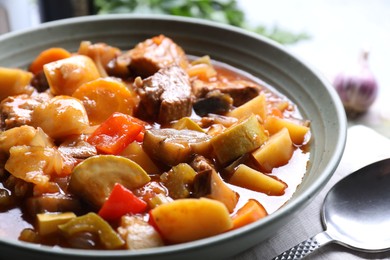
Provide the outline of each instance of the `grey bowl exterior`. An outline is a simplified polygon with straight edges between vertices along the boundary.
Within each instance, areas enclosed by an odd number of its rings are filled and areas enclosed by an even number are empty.
[[[163,34],[171,38],[185,49],[186,53],[198,56],[208,54],[214,59],[230,64],[260,78],[297,104],[302,115],[311,121],[312,137],[308,172],[292,199],[284,206],[270,216],[237,230],[209,238],[183,244],[136,251],[102,251],[53,248],[0,238],[0,248],[1,256],[14,257],[25,257],[29,259],[153,259],[223,259],[239,253],[267,239],[277,230],[283,228],[299,209],[307,205],[329,180],[339,163],[345,147],[347,123],[343,107],[334,89],[322,75],[290,53],[282,46],[256,34],[234,27],[196,19],[158,15],[151,16],[125,14],[127,15],[109,15],[91,16],[67,19],[43,24],[34,29],[6,34],[0,37],[0,66],[9,67],[26,67],[38,53],[46,48],[56,46],[75,51],[83,39],[93,42],[104,42],[123,49],[129,49],[137,43],[154,35]]]

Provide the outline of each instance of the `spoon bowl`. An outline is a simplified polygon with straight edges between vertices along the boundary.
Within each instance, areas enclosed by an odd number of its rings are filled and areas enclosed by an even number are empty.
[[[386,231],[390,230],[390,158],[375,162],[360,169],[348,175],[334,185],[325,198],[322,209],[322,219],[325,229],[324,231],[310,238],[287,250],[278,256],[273,260],[286,259],[300,259],[310,254],[319,248],[329,243],[337,243],[355,250],[366,252],[382,252],[390,249],[390,233]]]

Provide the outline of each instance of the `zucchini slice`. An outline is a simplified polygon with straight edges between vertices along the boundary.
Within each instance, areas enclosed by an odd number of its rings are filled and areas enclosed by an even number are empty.
[[[150,181],[150,176],[136,163],[128,158],[112,155],[97,155],[88,158],[75,167],[71,175],[69,186],[70,191],[82,198],[87,202],[99,208],[101,207],[110,194],[115,183],[119,183],[130,190],[141,187]]]

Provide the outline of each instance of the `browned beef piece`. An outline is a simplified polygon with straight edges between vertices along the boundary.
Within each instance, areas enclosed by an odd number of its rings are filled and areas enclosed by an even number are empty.
[[[174,42],[169,38],[163,35],[159,35],[139,43],[131,50],[127,53],[130,57],[130,69],[135,75],[140,76],[144,78],[152,75],[161,69],[170,66],[174,64],[178,65],[183,68],[186,68],[188,65],[188,60],[183,49]]]
[[[15,96],[11,96],[4,99],[0,104],[1,129],[5,130],[23,125],[27,125],[31,123],[31,114],[34,108],[40,104],[50,99],[50,95],[46,93],[40,93],[31,95],[23,94]]]
[[[39,92],[43,92],[49,89],[49,85],[47,81],[46,77],[43,70],[34,75],[34,76],[31,81],[31,85]]]
[[[145,78],[152,75],[162,68],[164,68],[176,64],[186,69],[189,63],[184,51],[184,50],[169,38],[163,35],[159,35],[146,40],[137,44],[134,48],[119,55],[108,63],[107,68],[107,73],[111,76],[119,77],[125,79],[130,78],[134,78],[138,76]]]
[[[218,90],[222,93],[229,94],[233,99],[233,105],[237,107],[252,99],[258,95],[262,89],[262,86],[256,84],[249,81],[243,80],[224,81],[208,82],[198,80],[193,82],[192,87],[193,92],[196,98],[204,98],[208,93],[213,91]]]
[[[212,162],[203,156],[201,155],[196,155],[190,163],[190,166],[198,173],[210,170],[215,170],[213,165]]]
[[[138,77],[135,81],[135,86],[140,97],[140,107],[137,112],[138,116],[147,120],[156,120],[161,124],[165,124],[183,117],[192,115],[192,99],[191,88],[188,75],[181,67],[174,65],[174,66],[163,68],[153,75],[143,80]]]
[[[107,74],[110,76],[119,77],[117,78],[127,79],[131,77],[132,76],[130,72],[129,67],[131,59],[129,53],[130,52],[124,52],[124,53],[113,59],[107,64]]]

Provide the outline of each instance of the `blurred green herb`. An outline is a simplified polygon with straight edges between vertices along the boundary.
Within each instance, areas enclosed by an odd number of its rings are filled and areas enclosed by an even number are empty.
[[[228,24],[250,30],[265,36],[282,44],[292,44],[302,40],[305,40],[311,38],[305,33],[296,34],[286,30],[284,30],[276,26],[270,29],[264,26],[250,27],[245,19],[245,14],[239,7],[236,0],[109,0],[94,0],[95,7],[98,14],[119,13],[142,13],[167,14],[181,16],[201,18],[214,21]]]

